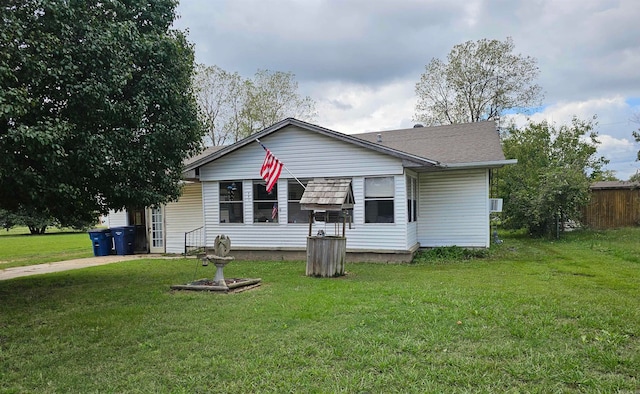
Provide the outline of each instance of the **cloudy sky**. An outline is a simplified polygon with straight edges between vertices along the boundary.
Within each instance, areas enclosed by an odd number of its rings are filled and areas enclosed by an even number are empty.
[[[560,124],[568,123],[574,115],[587,120],[597,114],[601,144],[599,152],[611,161],[608,167],[622,180],[640,170],[640,162],[634,161],[640,144],[634,142],[631,133],[640,127],[629,119],[640,110],[640,5],[637,0],[412,0],[181,0],[176,28],[189,31],[188,38],[195,45],[196,61],[250,77],[259,69],[294,73],[302,95],[315,99],[318,116],[313,123],[344,133],[354,133],[412,127],[416,100],[415,85],[431,58],[444,59],[453,46],[469,40],[513,38],[516,53],[537,58],[540,71],[538,82],[545,92],[544,106],[530,117],[536,121],[544,119]]]

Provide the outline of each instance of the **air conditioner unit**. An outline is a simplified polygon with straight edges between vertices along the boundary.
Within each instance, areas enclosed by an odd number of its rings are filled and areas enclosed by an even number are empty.
[[[489,199],[490,205],[490,209],[489,207],[490,212],[502,212],[503,200],[504,199],[498,198],[493,198]]]

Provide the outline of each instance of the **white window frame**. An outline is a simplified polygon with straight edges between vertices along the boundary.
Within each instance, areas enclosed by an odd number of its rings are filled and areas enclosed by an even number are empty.
[[[413,176],[409,175],[406,177],[407,187],[407,219],[408,223],[416,222],[418,215],[417,216],[418,208],[418,189],[417,178]]]
[[[381,176],[377,177],[364,177],[364,197],[365,219],[365,224],[379,224],[383,223],[388,224],[392,224],[396,222],[395,215],[395,176]],[[384,203],[391,202],[391,207],[392,211],[391,221],[378,221],[382,216],[378,214],[375,220],[367,219],[368,210],[367,209],[371,202],[382,202]],[[369,182],[377,179],[381,180],[384,179],[390,179],[391,183],[391,191],[385,194],[383,190],[367,190]],[[379,214],[379,209],[377,211]]]
[[[260,193],[257,189],[261,187],[265,189],[263,193],[266,193],[266,182],[263,180],[254,180],[252,183],[252,191],[253,199],[252,203],[253,215],[253,219],[254,223],[279,223],[280,214],[278,205],[278,185],[274,186],[270,194],[274,198],[264,199],[257,199]],[[260,211],[265,211],[265,220],[260,220],[258,213]],[[257,204],[268,205],[268,208],[264,208],[258,211]],[[275,218],[272,217],[274,203],[277,208]]]
[[[219,205],[219,223],[224,225],[229,224],[240,224],[244,223],[244,212],[243,189],[243,184],[242,180],[229,180],[227,181],[220,181],[218,185]],[[230,221],[231,217],[232,207],[239,204],[240,208],[239,210],[240,214],[239,217],[241,221]],[[229,200],[231,195],[233,195],[233,200]],[[235,185],[235,189],[231,189],[229,188]],[[226,190],[225,194],[222,190]],[[228,185],[223,188],[223,185]],[[224,206],[227,209],[223,209]]]
[[[291,185],[300,186],[297,180],[289,179],[287,183],[287,222],[290,224],[300,223],[301,224],[308,224],[309,220],[309,216],[308,212],[298,209],[296,210],[305,213],[300,216],[300,220],[296,219],[292,219],[292,215],[291,214],[293,210],[291,208],[292,206],[296,206],[300,207],[300,198],[291,198],[292,196],[290,191],[291,189]],[[310,179],[301,179],[300,182],[306,187]],[[304,193],[304,187],[303,190]]]

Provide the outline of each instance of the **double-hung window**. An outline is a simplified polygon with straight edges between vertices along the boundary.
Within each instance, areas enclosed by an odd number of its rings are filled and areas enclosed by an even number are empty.
[[[266,191],[266,185],[264,181],[254,181],[253,186],[253,207],[254,223],[264,222],[266,223],[270,222],[277,223],[279,215],[277,192],[277,185],[269,192]]]
[[[365,223],[394,223],[394,177],[376,177],[374,178],[365,178]]]
[[[411,176],[407,176],[406,180],[407,184],[407,205],[408,213],[407,211],[408,222],[413,222],[417,221],[417,179]]]
[[[243,198],[242,181],[223,181],[219,183],[220,219],[220,223],[243,223]]]
[[[309,211],[305,211],[301,210],[300,201],[305,189],[302,185],[295,180],[288,180],[288,205],[287,207],[288,223],[308,223],[309,219]],[[301,180],[302,183],[306,185],[308,181],[306,180]]]

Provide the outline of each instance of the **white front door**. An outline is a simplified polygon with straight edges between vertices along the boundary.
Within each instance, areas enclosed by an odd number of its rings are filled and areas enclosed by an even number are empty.
[[[161,205],[161,207],[154,207],[149,209],[149,233],[150,253],[165,253],[165,242],[164,219],[163,221],[164,213],[164,209]]]

